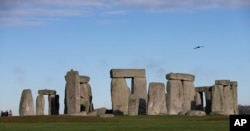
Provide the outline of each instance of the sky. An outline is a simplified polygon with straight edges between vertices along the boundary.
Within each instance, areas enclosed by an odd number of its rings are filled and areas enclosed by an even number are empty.
[[[73,69],[78,71],[80,75],[87,75],[91,78],[89,83],[92,89],[94,108],[103,107],[111,109],[110,78],[110,70],[114,68],[139,68],[146,69],[147,86],[152,82],[163,82],[166,86],[166,81],[165,75],[170,72],[179,73],[189,73],[195,75],[195,86],[209,86],[214,85],[215,80],[224,79],[228,79],[234,81],[238,81],[238,103],[244,105],[250,105],[249,87],[250,75],[250,0],[134,0],[21,0],[0,0],[0,110],[7,110],[11,109],[14,115],[19,115],[19,104],[22,90],[31,88],[34,102],[34,105],[39,89],[47,89],[56,90],[60,97],[60,114],[62,114],[64,109],[64,91],[66,83],[64,77],[69,70]],[[192,49],[199,45],[205,47],[198,49]],[[45,113],[47,113],[47,96],[46,101]],[[128,79],[128,86],[131,86]]]

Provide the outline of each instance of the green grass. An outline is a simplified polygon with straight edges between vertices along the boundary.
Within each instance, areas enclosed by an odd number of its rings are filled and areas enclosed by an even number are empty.
[[[218,131],[216,130],[223,131],[229,131],[229,116],[207,116],[203,117],[187,116],[175,116],[167,115],[165,116],[116,116],[112,118],[89,117],[67,116],[40,116],[18,117],[0,117],[0,131],[71,131],[94,130],[110,130],[129,131],[136,130],[134,131],[143,130],[151,130],[184,131]]]

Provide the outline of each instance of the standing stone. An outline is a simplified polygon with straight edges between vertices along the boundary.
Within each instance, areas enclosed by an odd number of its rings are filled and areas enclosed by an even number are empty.
[[[113,113],[116,115],[127,115],[128,113],[128,101],[129,99],[130,91],[128,87],[124,78],[113,78],[111,82],[111,93],[112,105]]]
[[[49,110],[49,114],[52,115],[59,115],[59,95],[49,95],[49,107],[50,105]]]
[[[223,113],[224,109],[224,89],[223,85],[214,85],[216,86],[212,87],[212,112],[222,111]]]
[[[130,116],[134,116],[138,115],[139,105],[139,100],[137,96],[138,95],[132,94],[131,93],[129,97],[128,110],[128,115]]]
[[[66,73],[68,74],[65,77],[66,82],[65,95],[65,114],[77,113],[80,112],[80,80],[78,71],[74,71],[72,70]]]
[[[36,101],[36,115],[44,115],[44,110],[45,102],[44,95],[38,95]]]
[[[27,116],[36,114],[34,112],[34,105],[33,100],[32,93],[30,89],[27,89],[23,90],[20,101],[19,108],[19,115],[22,116]]]
[[[186,113],[186,112],[191,110],[195,110],[195,88],[193,82],[189,81],[184,81],[182,82],[183,86],[183,108],[182,108],[184,113]]]
[[[201,92],[196,92],[195,95],[195,102],[196,106],[195,110],[199,110],[203,111],[203,93]]]
[[[182,82],[179,80],[168,80],[167,85],[167,106],[168,114],[179,114],[177,113],[182,112],[183,98],[183,89]]]
[[[206,90],[205,93],[206,104],[205,111],[207,114],[211,114],[210,113],[212,110],[212,91],[208,90]]]
[[[92,105],[92,95],[90,85],[88,83],[84,83],[80,85],[80,99],[81,107],[81,111],[85,111],[87,113],[92,111],[91,107]]]
[[[238,113],[238,102],[237,89],[237,85],[238,85],[236,81],[233,81],[229,84],[231,84],[232,91],[233,103],[233,112],[236,116]]]
[[[151,83],[149,84],[148,99],[148,108],[147,113],[148,115],[152,115],[167,114],[166,98],[165,93],[165,88],[163,83]]]
[[[224,89],[224,113],[228,115],[232,114],[233,115],[234,114],[233,105],[233,98],[232,91],[230,87],[231,86],[225,86]]]
[[[139,114],[146,114],[147,108],[147,97],[146,82],[146,78],[133,78],[132,81],[132,89],[131,93],[137,95],[137,96],[139,99]]]

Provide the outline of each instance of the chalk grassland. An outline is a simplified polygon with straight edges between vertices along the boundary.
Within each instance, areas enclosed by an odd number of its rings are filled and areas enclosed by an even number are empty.
[[[0,131],[71,131],[94,130],[119,130],[117,131],[124,130],[128,131],[151,130],[183,131],[229,131],[229,116],[206,116],[202,117],[188,116],[171,116],[165,115],[167,116],[116,116],[112,118],[89,117],[69,116],[40,116],[18,117],[0,117]]]

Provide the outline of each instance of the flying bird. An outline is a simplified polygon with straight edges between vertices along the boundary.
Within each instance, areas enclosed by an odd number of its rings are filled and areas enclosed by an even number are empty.
[[[203,48],[205,46],[198,46],[193,49],[196,49]]]

